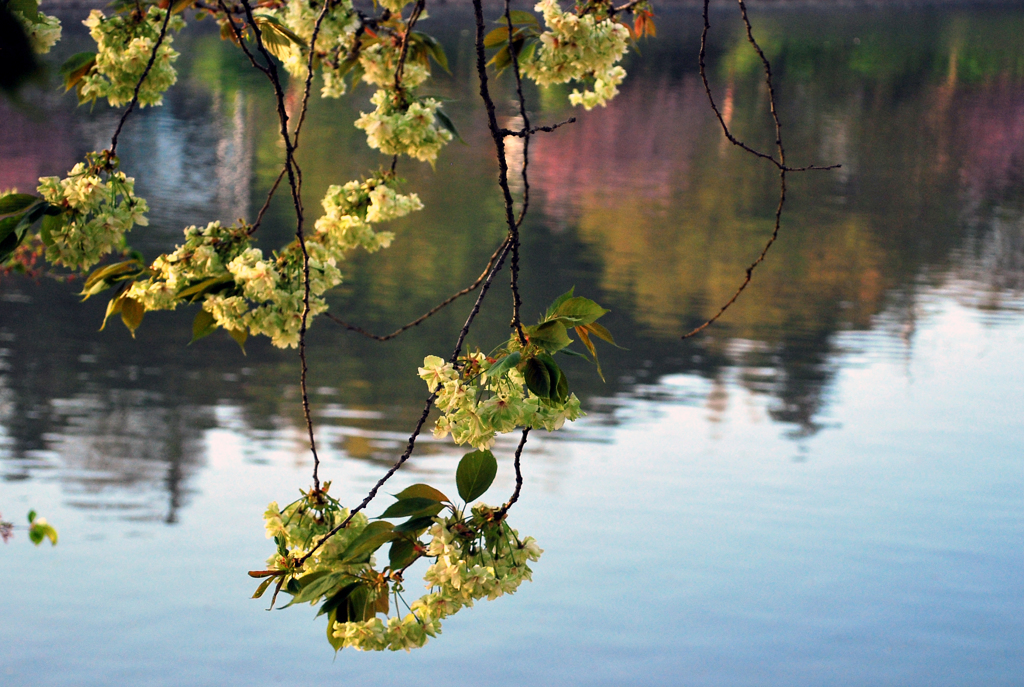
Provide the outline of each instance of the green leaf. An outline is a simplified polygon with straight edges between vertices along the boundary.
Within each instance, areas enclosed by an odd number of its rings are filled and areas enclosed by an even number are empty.
[[[522,357],[520,351],[516,351],[499,360],[487,370],[487,375],[489,380],[498,379],[521,362]]]
[[[370,588],[365,584],[358,584],[349,594],[346,603],[339,606],[338,613],[338,622],[361,622],[371,619],[376,613],[376,609],[371,594]],[[342,620],[342,611],[346,610],[346,617]]]
[[[328,641],[337,653],[342,648],[345,641],[343,637],[336,637],[334,634],[334,627],[337,621],[336,619],[337,607],[329,612],[326,632]]]
[[[533,25],[539,27],[539,22],[537,16],[529,12],[520,10],[511,10],[509,14],[512,21],[513,25]],[[496,21],[508,23],[505,18],[501,17]]]
[[[53,526],[46,522],[45,518],[41,518],[37,519],[33,518],[32,523],[29,529],[29,539],[36,545],[40,545],[45,538],[51,540],[51,545],[55,546],[58,541],[58,534],[56,530]]]
[[[0,242],[15,231],[19,224],[21,219],[21,215],[17,215],[0,220]]]
[[[351,575],[344,573],[317,574],[329,571],[318,571],[297,579],[301,588],[294,598],[288,605],[293,605],[302,603],[313,602],[322,597],[328,597],[336,593],[336,591],[348,581],[352,579]]]
[[[508,67],[511,63],[511,55],[507,44],[506,46],[502,48],[487,62],[487,66],[493,66],[499,73]]]
[[[27,519],[30,525],[35,519],[37,514],[35,510],[30,510],[27,515]]]
[[[457,469],[456,478],[459,495],[467,504],[484,494],[491,485],[497,472],[497,462],[491,450],[478,450],[467,454],[461,459]]]
[[[412,32],[412,38],[423,45],[434,60],[444,71],[450,73],[448,62],[445,52],[441,43],[432,36],[421,32]]]
[[[556,352],[562,354],[569,356],[581,358],[589,362],[591,362],[590,358],[584,354],[574,350],[566,348]]]
[[[559,307],[566,301],[573,297],[574,287],[572,287],[565,293],[555,299],[549,307],[543,319],[547,320],[551,318]]]
[[[359,585],[357,581],[343,587],[329,598],[321,607],[318,612],[316,617],[325,613],[331,614],[343,603],[347,600],[348,595]]]
[[[572,340],[568,337],[566,325],[557,320],[552,320],[526,329],[526,332],[529,337],[530,343],[538,344],[548,352],[553,353],[571,344]]]
[[[82,52],[74,55],[65,62],[59,70],[64,82],[66,92],[79,85],[82,80],[94,67],[96,63],[97,54],[94,52]]]
[[[392,570],[396,571],[404,568],[417,558],[414,541],[404,538],[400,538],[393,542],[389,551],[389,564]]]
[[[120,314],[123,322],[130,331],[134,339],[136,329],[140,326],[145,312],[145,306],[140,302],[123,295],[120,299],[121,303]]]
[[[37,0],[9,0],[7,4],[7,9],[11,11],[16,11],[22,13],[28,20],[36,20],[39,14]]]
[[[399,518],[416,515],[436,515],[443,507],[442,503],[430,498],[412,497],[397,501],[387,508],[379,517],[380,519],[387,518]]]
[[[383,521],[376,521],[367,525],[360,535],[353,541],[340,557],[342,562],[351,562],[371,554],[385,543],[394,539],[394,524]]]
[[[507,26],[501,26],[494,29],[485,36],[483,42],[485,48],[495,48],[508,43],[508,36],[509,34]]]
[[[423,498],[433,499],[433,500],[444,503],[451,503],[450,499],[440,491],[428,485],[422,483],[411,485],[394,496],[398,499]]]
[[[47,214],[43,219],[41,223],[40,233],[40,237],[45,247],[50,247],[54,245],[54,241],[52,237],[53,232],[60,229],[63,224],[63,217],[60,215],[55,215]]]
[[[269,576],[262,581],[255,591],[251,598],[255,599],[260,598],[265,592],[269,585],[275,581],[275,577]]]
[[[433,516],[418,516],[400,524],[394,528],[394,533],[402,533],[417,532],[427,528],[434,524],[433,520]]]
[[[523,372],[527,387],[532,392],[540,398],[550,398],[552,387],[552,381],[547,366],[535,358],[531,358],[527,362]]]
[[[34,195],[18,193],[10,193],[0,197],[0,215],[5,215],[22,211],[30,207],[42,199]]]
[[[108,302],[104,318],[100,328],[98,331],[104,331],[107,322],[112,315],[121,313],[123,293],[116,296],[109,301]]]
[[[605,314],[610,311],[603,308],[595,302],[589,299],[582,297],[572,297],[564,301],[557,306],[553,313],[553,317],[567,317],[573,320],[572,324],[577,325],[585,325],[593,322]]]
[[[214,316],[202,308],[197,313],[192,324],[192,338],[188,345],[196,341],[207,336],[217,329],[217,325]]]
[[[458,140],[463,143],[465,143],[457,129],[452,121],[444,111],[438,108],[435,112],[435,116],[442,127],[451,133]]]
[[[20,244],[24,237],[24,231],[20,231],[23,219],[23,215],[16,215],[0,221],[0,265],[10,257]]]
[[[95,270],[87,276],[83,284],[83,290],[79,295],[85,296],[84,300],[105,288],[101,283],[109,281],[120,281],[119,277],[133,276],[144,270],[141,262],[133,259],[104,266]],[[54,218],[48,216],[43,219],[43,227],[46,228],[47,221]],[[94,289],[97,285],[102,288]],[[60,217],[55,218],[60,222]]]
[[[565,376],[555,361],[550,355],[541,353],[536,357],[545,367],[549,375],[550,383],[550,398],[563,403],[568,397],[568,385]]]
[[[194,302],[202,295],[213,290],[216,286],[234,281],[233,275],[226,273],[215,277],[209,278],[183,289],[175,294],[175,298],[180,299],[190,299],[190,302]]]

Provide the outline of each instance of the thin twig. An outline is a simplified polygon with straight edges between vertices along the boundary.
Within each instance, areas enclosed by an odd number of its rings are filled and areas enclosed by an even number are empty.
[[[288,116],[285,104],[285,96],[276,65],[264,43],[261,31],[255,19],[249,0],[241,0],[248,22],[254,33],[257,47],[266,62],[265,73],[273,84],[276,98],[281,137],[284,142],[286,151],[285,169],[289,182],[296,219],[296,236],[303,258],[303,309],[301,315],[298,346],[301,366],[300,383],[303,410],[311,452],[314,460],[313,474],[314,492],[320,492],[320,485],[318,471],[320,463],[317,450],[308,394],[308,366],[305,348],[310,308],[310,260],[304,236],[304,212],[301,197],[301,171],[295,159],[295,145],[288,131]],[[250,57],[251,61],[256,64],[255,59]]]
[[[517,282],[518,274],[518,254],[519,244],[518,223],[514,214],[514,203],[508,182],[508,168],[501,129],[498,125],[494,103],[489,92],[484,41],[485,29],[482,7],[482,0],[473,0],[476,25],[476,39],[477,69],[480,86],[479,93],[485,105],[490,132],[495,145],[499,171],[498,180],[503,196],[511,249],[513,253],[512,266],[513,316],[512,325],[520,341],[525,341],[525,335],[522,329],[519,311],[520,301]]]
[[[516,223],[517,228],[513,250],[511,277],[511,288],[513,293],[514,309],[514,324],[522,340],[522,333],[521,324],[519,320],[520,300],[518,289],[519,236],[518,231],[528,211],[530,190],[527,172],[529,163],[529,149],[530,139],[532,132],[522,88],[522,81],[517,52],[513,49],[512,40],[514,29],[511,17],[510,0],[505,0],[504,14],[506,21],[509,40],[509,52],[515,80],[517,96],[520,114],[523,124],[523,156],[521,174],[523,188],[522,205]]]
[[[344,521],[323,535],[310,550],[297,561],[297,567],[301,568],[305,561],[329,539],[347,526],[354,516],[368,505],[376,495],[381,486],[389,480],[411,456],[417,439],[428,416],[432,405],[437,395],[435,391],[427,397],[423,410],[414,430],[409,438],[405,451],[385,475],[380,478],[360,504],[351,511]],[[457,360],[466,337],[494,278],[501,269],[510,246],[506,243],[499,254],[498,258],[484,282],[472,309],[462,329],[450,360],[453,364]]]
[[[419,18],[424,8],[424,0],[417,0],[401,39],[401,48],[398,65],[396,67],[394,82],[396,91],[401,94],[403,91],[402,79],[404,72],[404,65],[408,54],[409,38],[415,25]]]
[[[112,155],[116,153],[117,143],[125,122],[137,103],[142,84],[148,76],[156,59],[159,49],[166,34],[172,12],[170,7],[168,7],[156,42],[145,68],[134,89],[132,98],[129,105],[123,113],[112,137],[110,151]],[[142,21],[146,21],[144,15]]]
[[[480,286],[500,253],[507,243],[507,236],[502,243],[494,252],[489,260],[485,269],[473,284],[459,291],[415,320],[386,335],[376,335],[356,325],[352,325],[329,313],[325,313],[326,317],[349,330],[378,341],[387,341],[416,326],[459,298],[470,293]]]
[[[709,15],[709,0],[704,0],[703,13],[704,28],[702,32],[699,56],[699,71],[709,103],[727,139],[733,144],[755,156],[768,161],[782,171],[800,172],[805,171],[825,171],[840,168],[840,164],[824,166],[812,165],[796,168],[786,167],[784,159],[777,159],[773,156],[753,148],[737,138],[730,130],[714,99],[706,71],[706,60],[707,37],[710,30]],[[777,147],[781,152],[781,126],[778,119],[772,82],[770,64],[760,47],[754,39],[745,6],[742,0],[738,0],[746,30],[748,41],[753,45],[765,67],[769,93],[770,107],[775,126]]]
[[[576,117],[571,117],[568,119],[550,126],[539,126],[528,129],[512,130],[503,128],[499,130],[503,137],[523,137],[541,132],[551,132],[565,125],[577,122]]]
[[[781,225],[781,219],[786,197],[786,175],[789,170],[785,164],[785,154],[781,132],[781,123],[778,116],[770,64],[754,37],[743,0],[738,1],[748,40],[759,56],[763,64],[768,91],[770,108],[775,130],[778,159],[759,152],[747,146],[733,137],[714,103],[706,75],[705,56],[707,36],[710,29],[709,16],[709,0],[704,0],[703,12],[704,28],[702,33],[699,60],[700,72],[709,101],[728,139],[735,145],[758,157],[769,160],[775,164],[779,171],[780,194],[775,214],[773,232],[757,258],[746,268],[745,277],[730,299],[722,305],[716,314],[680,338],[687,339],[701,332],[721,317],[738,298],[750,283],[755,269],[761,264],[778,237]]]
[[[496,515],[497,519],[503,518],[510,508],[518,501],[523,483],[523,479],[520,459],[530,431],[529,426],[523,429],[522,435],[514,456],[514,467],[516,479],[516,486],[509,500],[499,510]]]

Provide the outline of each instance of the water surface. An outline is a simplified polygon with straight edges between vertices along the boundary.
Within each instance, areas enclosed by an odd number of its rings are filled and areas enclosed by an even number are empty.
[[[705,335],[680,343],[679,336],[726,300],[770,234],[778,187],[772,169],[731,148],[715,127],[696,69],[699,14],[663,11],[657,41],[644,44],[617,101],[536,142],[530,164],[533,207],[524,230],[523,300],[529,317],[570,286],[613,309],[606,320],[624,349],[602,350],[607,383],[573,360],[565,368],[589,415],[556,435],[532,434],[524,466],[526,485],[512,523],[546,548],[531,585],[445,621],[444,636],[413,654],[332,653],[307,608],[265,613],[246,574],[271,553],[260,523],[267,501],[286,501],[309,481],[294,355],[251,340],[245,358],[226,336],[187,345],[191,312],[148,315],[134,342],[120,326],[96,333],[105,303],[79,303],[73,286],[8,277],[0,281],[0,510],[13,520],[34,506],[60,527],[61,545],[35,549],[20,537],[0,550],[0,664],[5,684],[263,684],[283,680],[432,685],[439,680],[566,685],[1012,685],[1024,664],[1024,401],[1024,46],[1024,12],[974,10],[792,10],[757,14],[754,23],[776,72],[788,155],[795,164],[839,162],[842,170],[792,176],[782,237],[736,307]],[[151,226],[133,234],[132,243],[150,257],[172,246],[184,225],[253,215],[278,170],[273,99],[237,54],[207,30],[181,36],[180,82],[162,108],[146,110],[125,129],[121,160],[152,207]],[[451,8],[429,20],[447,48],[453,71],[435,86],[470,146],[448,145],[436,167],[403,162],[399,169],[427,209],[398,224],[392,248],[348,260],[331,311],[379,333],[409,321],[476,277],[503,233],[484,118],[474,99],[468,14]],[[414,370],[424,355],[446,353],[471,304],[463,301],[395,341],[375,344],[320,319],[310,333],[314,407],[332,494],[356,502],[399,453],[425,394]],[[47,94],[37,121],[4,105],[0,187],[31,188],[39,175],[64,173],[84,151],[103,146],[118,114]],[[325,189],[385,162],[350,125],[371,94],[364,86],[339,102],[315,101],[307,128],[306,206],[315,209]],[[719,13],[710,52],[715,92],[737,135],[763,148],[772,142],[761,75],[731,13]],[[424,480],[450,490],[459,449],[427,436],[390,491]],[[496,288],[470,343],[488,349],[506,333],[509,295]],[[553,123],[569,115],[564,92],[530,90],[536,120]],[[273,205],[260,242],[268,250],[289,239],[288,206]],[[493,502],[512,490],[511,444],[501,441]],[[58,58],[87,47],[70,16]],[[498,84],[502,118],[513,121],[508,80]]]

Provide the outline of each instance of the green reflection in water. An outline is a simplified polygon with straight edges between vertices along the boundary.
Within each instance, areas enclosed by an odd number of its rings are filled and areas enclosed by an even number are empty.
[[[1004,11],[815,11],[760,13],[754,20],[776,74],[790,161],[843,164],[842,170],[792,176],[782,237],[734,310],[704,337],[681,344],[676,338],[727,300],[768,236],[778,191],[773,169],[728,146],[710,115],[695,67],[700,16],[683,10],[663,13],[659,35],[626,65],[631,74],[617,101],[534,143],[530,167],[532,210],[524,230],[524,302],[529,317],[569,286],[614,308],[608,325],[627,349],[606,354],[607,386],[583,365],[565,362],[570,379],[592,413],[602,413],[601,397],[650,392],[642,383],[678,371],[701,375],[720,383],[736,367],[741,385],[774,397],[774,416],[802,433],[815,432],[835,372],[838,333],[886,326],[911,345],[921,290],[957,283],[961,297],[1001,318],[1015,315],[1024,286],[1021,163],[1024,152],[1024,14]],[[237,405],[252,433],[301,426],[295,356],[252,340],[245,359],[225,336],[187,346],[190,313],[149,315],[134,343],[123,330],[95,333],[103,303],[78,304],[67,288],[5,279],[0,314],[7,364],[2,376],[5,475],[30,476],[34,458],[52,450],[90,470],[96,459],[125,486],[163,481],[174,511],[181,503],[182,481],[203,459],[195,440],[201,429],[218,423],[212,408],[221,402]],[[404,161],[398,168],[427,209],[396,225],[393,247],[374,255],[356,254],[342,266],[346,281],[331,298],[332,313],[383,334],[408,321],[475,279],[504,232],[490,144],[475,97],[467,13],[454,8],[431,20],[453,67],[430,91],[453,99],[445,106],[470,145],[449,144],[436,167]],[[173,245],[183,225],[256,212],[277,173],[280,154],[272,95],[239,53],[212,33],[183,36],[182,82],[162,111],[146,111],[126,135],[124,157],[156,211],[153,228],[135,240],[150,256]],[[466,298],[415,330],[385,344],[368,341],[321,319],[312,329],[310,358],[320,422],[355,428],[334,447],[352,456],[387,460],[395,454],[393,433],[407,432],[425,393],[414,371],[424,355],[446,353],[471,304]],[[351,125],[371,94],[364,85],[339,102],[314,99],[303,134],[306,209],[315,219],[324,190],[386,163]],[[763,149],[771,142],[762,77],[732,14],[716,14],[711,53],[715,94],[737,135]],[[507,334],[508,290],[496,288],[469,344],[488,348]],[[111,119],[109,112],[67,114],[66,101],[54,111],[76,149],[88,148]],[[283,193],[260,231],[265,249],[288,242],[294,227]],[[540,121],[553,122],[569,116],[563,91],[527,89]],[[44,173],[60,173],[68,151],[44,149],[30,160]],[[514,116],[507,78],[497,84],[502,117]],[[165,160],[178,160],[190,175],[168,184]],[[163,476],[136,470],[138,458],[167,467]],[[68,454],[68,436],[86,448]],[[0,155],[13,160],[10,141]],[[290,108],[301,94],[290,88]]]

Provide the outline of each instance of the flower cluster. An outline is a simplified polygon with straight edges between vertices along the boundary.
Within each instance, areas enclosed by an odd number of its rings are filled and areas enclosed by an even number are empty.
[[[464,365],[458,368],[436,356],[427,356],[418,372],[420,377],[426,381],[429,391],[438,393],[434,404],[442,413],[435,424],[434,437],[442,438],[450,434],[457,444],[468,444],[480,449],[492,447],[496,435],[510,432],[521,426],[552,431],[559,429],[566,420],[574,421],[583,415],[578,397],[570,393],[564,401],[539,397],[525,388],[525,379],[518,369],[512,368],[494,378],[487,374],[494,361],[485,357],[481,352],[466,356]]]
[[[32,50],[38,54],[46,54],[60,40],[62,31],[61,24],[57,17],[46,15],[41,12],[37,12],[35,17],[30,17],[19,11],[12,11],[13,15],[21,25],[30,43]]]
[[[181,293],[192,284],[201,283],[207,280],[223,278],[226,272],[225,264],[243,251],[248,242],[248,235],[243,227],[224,227],[218,222],[213,222],[202,228],[191,226],[184,230],[185,242],[171,253],[157,257],[149,268],[150,278],[133,282],[126,295],[142,304],[146,310],[174,309],[181,301]]]
[[[261,249],[252,247],[248,227],[225,226],[213,221],[204,228],[190,227],[185,230],[185,242],[170,254],[158,257],[151,265],[149,278],[134,282],[126,296],[143,304],[147,310],[173,309],[186,299],[199,299],[216,324],[230,331],[243,331],[269,336],[276,347],[294,347],[298,345],[304,306],[304,259],[301,245],[296,240],[276,254],[266,257]],[[391,177],[383,176],[330,187],[322,203],[326,214],[316,221],[313,233],[306,237],[305,247],[309,257],[309,310],[307,322],[327,309],[323,294],[343,281],[337,264],[348,250],[360,247],[372,252],[389,245],[394,235],[389,232],[375,232],[370,225],[398,218],[423,207],[418,196],[397,194]]]
[[[389,246],[394,236],[391,232],[375,232],[370,224],[390,221],[422,209],[423,205],[417,194],[402,195],[397,193],[388,180],[377,178],[372,178],[361,182],[353,181],[342,186],[331,185],[321,203],[325,213],[315,224],[316,235],[336,250],[346,250],[359,246],[371,252]]]
[[[359,15],[353,8],[350,0],[342,0],[331,5],[320,27],[314,47],[324,82],[321,92],[322,97],[338,98],[346,92],[346,86],[341,68],[354,43],[356,32],[360,24]],[[306,0],[291,0],[279,9],[262,12],[279,20],[308,46],[311,41],[316,22],[323,4]],[[293,77],[301,78],[305,76],[308,65],[308,50],[292,41],[278,47],[280,57],[285,68]]]
[[[111,106],[117,107],[130,102],[137,84],[148,64],[162,27],[166,11],[152,6],[144,16],[136,13],[107,17],[99,10],[93,10],[84,22],[98,47],[95,65],[83,79],[79,95],[83,101],[106,97]],[[181,30],[186,24],[180,16],[173,16],[168,22],[168,33],[164,37],[152,66],[139,91],[139,106],[162,105],[162,93],[176,82],[177,74],[173,65],[180,53],[171,48],[172,38],[169,30]]]
[[[38,191],[49,204],[62,211],[58,222],[44,223],[43,240],[46,245],[46,258],[52,263],[83,271],[100,261],[102,256],[124,247],[124,235],[136,224],[144,227],[149,223],[144,214],[149,210],[146,201],[134,195],[134,179],[116,170],[117,158],[93,154],[84,162],[76,164],[66,178],[44,177],[39,179]]]
[[[505,522],[505,513],[477,503],[467,517],[442,494],[427,485],[413,485],[441,499],[429,513],[437,513],[446,502],[450,515],[417,517],[419,528],[398,528],[380,520],[370,523],[362,513],[353,514],[327,494],[331,483],[325,483],[321,490],[304,492],[300,499],[281,510],[276,502],[270,504],[264,515],[267,538],[275,540],[277,551],[267,559],[267,569],[249,573],[264,580],[254,596],[259,597],[273,582],[293,598],[289,605],[301,603],[321,604],[320,614],[328,614],[327,636],[336,650],[349,647],[359,650],[412,650],[441,633],[441,620],[485,598],[492,600],[516,591],[522,582],[533,579],[529,563],[538,560],[542,552],[532,537],[523,538]],[[387,597],[394,591],[396,604],[404,587],[403,572],[420,557],[433,559],[424,576],[428,593],[406,606],[408,614],[391,608]],[[375,551],[392,542],[389,565],[377,572]],[[394,545],[404,545],[409,553],[396,559]],[[430,536],[428,543],[417,540],[425,530]],[[406,496],[421,503],[431,498]]]
[[[340,507],[314,508],[307,497],[296,501],[281,510],[276,502],[270,502],[264,514],[266,539],[274,539],[279,545],[278,551],[267,559],[268,568],[284,570],[289,569],[295,560],[302,558],[310,550],[317,539],[349,516],[350,510]],[[343,552],[362,534],[369,522],[364,514],[356,513],[345,528],[340,530],[313,553],[306,561],[303,568],[304,573],[315,573],[326,570],[359,574],[361,567],[356,565],[340,568],[338,562]],[[324,493],[319,498],[330,499]]]
[[[610,18],[600,19],[592,13],[582,16],[561,10],[556,0],[543,0],[535,6],[535,10],[542,12],[548,30],[539,36],[541,44],[531,60],[525,61],[523,65],[524,73],[540,85],[565,83],[571,80],[593,80],[593,89],[580,93],[578,89],[569,94],[572,105],[583,105],[587,111],[598,105],[603,106],[618,93],[617,87],[623,80],[626,74],[624,69],[617,65],[627,50],[628,29]]]
[[[371,101],[377,108],[371,113],[362,113],[355,126],[366,131],[369,146],[391,156],[402,154],[433,164],[441,148],[452,139],[452,133],[439,126],[436,114],[442,103],[432,98],[408,100],[404,95],[382,87],[372,96]]]
[[[409,605],[410,612],[402,617],[389,617],[386,623],[377,616],[363,621],[335,622],[332,635],[339,640],[340,647],[350,647],[360,650],[407,650],[422,647],[429,637],[434,637],[441,632],[441,620],[485,597],[490,600],[515,592],[522,582],[531,580],[533,574],[527,562],[537,561],[543,552],[532,537],[520,540],[516,531],[503,522],[494,522],[492,509],[480,504],[473,508],[473,516],[466,522],[457,517],[436,519],[428,533],[433,537],[426,547],[425,556],[435,559],[423,576],[429,592]]]
[[[363,72],[362,80],[367,83],[382,88],[393,88],[395,80],[395,75],[401,56],[401,50],[400,45],[386,38],[361,50],[359,54],[359,62]],[[404,89],[413,89],[425,82],[430,76],[429,66],[425,63],[407,59],[403,67],[401,82]]]

